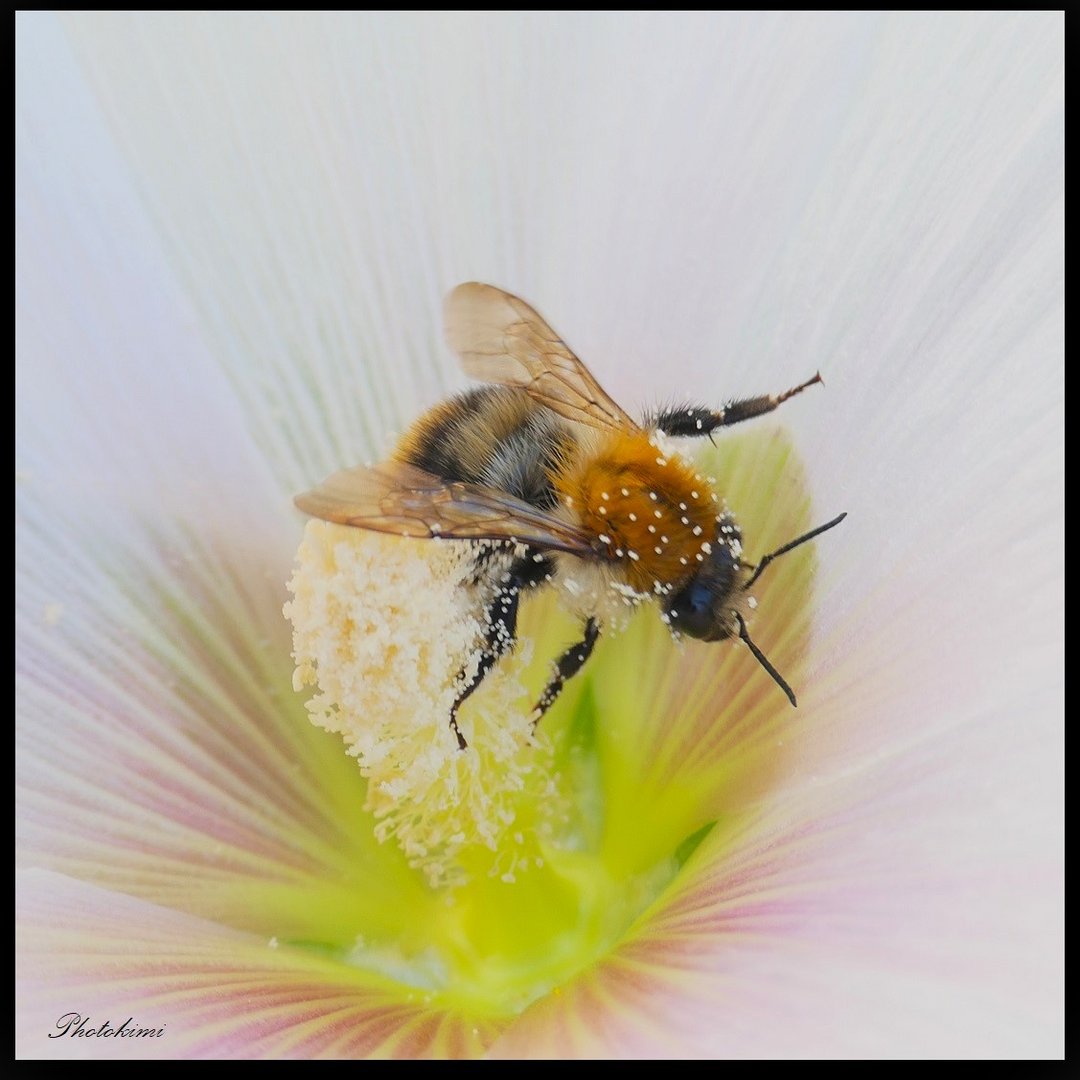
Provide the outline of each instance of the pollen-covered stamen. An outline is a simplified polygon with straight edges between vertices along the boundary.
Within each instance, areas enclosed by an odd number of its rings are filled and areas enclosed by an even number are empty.
[[[459,730],[447,726],[462,685],[477,672],[484,640],[490,631],[502,647],[510,643],[502,625],[485,626],[485,607],[508,615],[511,601],[498,551],[484,562],[485,572],[478,576],[476,558],[485,546],[448,540],[435,544],[314,521],[308,523],[285,610],[292,622],[296,688],[317,687],[307,706],[313,724],[339,734],[367,780],[367,807],[376,817],[376,837],[396,840],[408,860],[435,885],[460,880],[465,850],[473,866],[498,858],[500,871],[510,872],[536,850],[536,830],[562,811],[548,808],[540,760],[546,752],[531,741],[527,710],[530,702],[516,674],[531,652],[527,646],[502,660],[454,718]],[[514,819],[525,840],[523,847],[507,834]],[[542,559],[527,564],[543,575]]]

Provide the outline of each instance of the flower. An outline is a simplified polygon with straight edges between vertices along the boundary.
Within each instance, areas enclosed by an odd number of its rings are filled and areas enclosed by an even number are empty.
[[[1062,20],[1057,14],[764,16],[218,16],[21,15],[17,25],[17,691],[20,1053],[57,1055],[1059,1055],[1062,1050]],[[290,497],[338,467],[380,455],[389,434],[461,382],[434,317],[444,290],[469,277],[497,282],[537,303],[620,401],[636,406],[667,392],[715,400],[793,385],[820,366],[829,388],[788,405],[778,422],[723,444],[765,471],[743,514],[780,542],[769,515],[809,513],[789,487],[804,482],[819,513],[852,512],[821,547],[812,592],[778,588],[811,564],[779,565],[761,600],[762,644],[778,663],[791,650],[799,713],[723,712],[720,725],[702,702],[731,692],[712,669],[762,676],[745,652],[669,652],[662,627],[639,620],[560,707],[603,740],[637,723],[662,753],[626,758],[611,775],[623,805],[671,808],[671,821],[614,816],[619,880],[583,870],[571,891],[529,891],[481,874],[466,908],[454,909],[372,831],[361,775],[335,735],[313,729],[293,688],[284,586],[301,528]],[[610,923],[524,956],[532,919],[551,929],[586,891]],[[73,1009],[88,1031],[137,1023],[161,1036],[51,1035]],[[492,957],[510,955],[518,968],[493,974]]]

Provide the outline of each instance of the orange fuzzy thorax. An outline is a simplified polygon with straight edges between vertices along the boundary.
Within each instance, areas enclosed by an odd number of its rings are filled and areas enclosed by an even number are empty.
[[[552,479],[562,501],[584,528],[595,534],[624,571],[628,583],[639,592],[653,592],[658,585],[667,588],[688,578],[699,567],[716,537],[717,499],[710,484],[677,454],[666,454],[652,443],[647,432],[622,432],[605,439],[594,452],[570,463]]]

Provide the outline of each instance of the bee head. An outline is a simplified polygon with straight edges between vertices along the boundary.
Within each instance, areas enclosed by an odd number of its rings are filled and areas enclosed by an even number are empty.
[[[707,557],[692,576],[670,596],[664,610],[673,629],[703,641],[719,641],[738,634],[739,630],[731,600],[740,589],[743,572],[740,558],[741,536],[732,519],[725,515],[718,522],[716,538]]]

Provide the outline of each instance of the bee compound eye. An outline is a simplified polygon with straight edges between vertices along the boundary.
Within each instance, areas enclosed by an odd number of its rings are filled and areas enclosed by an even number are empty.
[[[673,626],[680,631],[696,638],[706,638],[713,630],[715,621],[713,612],[714,604],[712,591],[706,582],[694,580],[677,593],[667,610]]]

